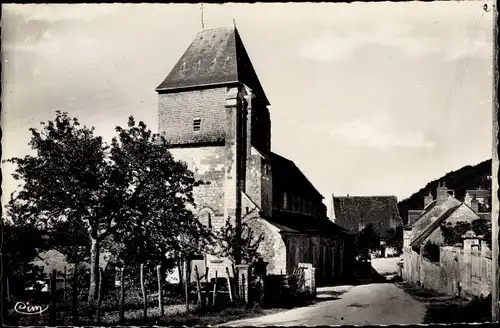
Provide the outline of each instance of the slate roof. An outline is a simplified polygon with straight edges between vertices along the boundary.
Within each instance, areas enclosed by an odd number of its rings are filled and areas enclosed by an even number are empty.
[[[198,33],[191,44],[163,82],[155,90],[159,92],[172,92],[181,90],[187,88],[207,86],[224,85],[240,82],[251,88],[258,98],[259,98],[268,106],[269,102],[265,94],[242,41],[236,28],[232,27],[230,28],[220,28],[205,30]]]
[[[434,206],[435,210],[429,212],[427,216],[421,218],[414,227],[415,230],[412,231],[410,242],[410,246],[412,247],[420,245],[430,234],[438,228],[440,224],[448,219],[462,204],[452,205],[454,203],[450,203],[449,206]]]
[[[291,232],[327,236],[335,236],[340,237],[349,235],[348,231],[333,222],[326,217],[317,217],[296,213],[292,213],[284,211],[274,210],[271,218],[266,218],[267,221],[279,228],[284,232]]]
[[[491,214],[490,212],[487,212],[483,213],[478,213],[478,216],[483,219],[490,221],[491,221]]]
[[[466,190],[466,193],[469,194],[470,197],[476,196],[476,198],[486,198],[490,196],[490,191],[485,189],[480,189],[478,190]]]
[[[339,197],[333,196],[333,209],[336,223],[348,230],[358,232],[358,226],[362,217],[364,225],[372,224],[376,232],[381,236],[385,236],[390,226],[390,222],[394,217],[402,226],[402,220],[399,214],[397,203],[397,198],[394,196],[345,196]]]
[[[265,160],[271,164],[272,175],[273,179],[273,185],[279,186],[285,191],[294,191],[298,197],[302,194],[307,195],[313,194],[320,199],[325,199],[321,194],[294,163],[294,162],[275,153],[262,151],[254,148]]]

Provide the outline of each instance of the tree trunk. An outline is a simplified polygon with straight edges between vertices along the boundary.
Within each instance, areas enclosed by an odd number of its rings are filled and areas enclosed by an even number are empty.
[[[182,260],[179,259],[177,262],[178,264],[179,283],[179,287],[178,291],[181,292],[183,288],[184,284],[183,283],[183,264]]]
[[[98,294],[99,272],[99,241],[91,236],[91,243],[90,266],[90,280],[89,293],[88,298],[89,302],[93,302],[98,299]]]
[[[143,310],[143,315],[144,319],[147,319],[147,308],[148,308],[146,291],[145,287],[144,278],[144,265],[145,264],[141,263],[140,268],[140,281],[144,307]]]
[[[124,320],[124,314],[125,310],[124,306],[125,300],[125,288],[124,284],[125,278],[124,280],[125,272],[125,265],[123,265],[121,269],[120,286],[120,322],[123,322]]]
[[[96,320],[98,325],[100,324],[101,318],[101,306],[103,294],[103,269],[99,268],[99,281],[98,296],[97,303]]]
[[[160,265],[158,265],[157,268],[158,289],[158,298],[160,313],[161,317],[165,316],[164,315],[164,311],[162,295],[163,285],[162,274]]]

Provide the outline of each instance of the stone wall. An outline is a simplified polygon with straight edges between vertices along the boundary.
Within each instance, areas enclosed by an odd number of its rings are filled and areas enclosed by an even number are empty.
[[[175,145],[180,144],[184,145],[188,144],[219,141],[223,142],[225,137],[226,125],[225,96],[226,92],[226,88],[213,88],[208,89],[162,94],[158,94],[158,130],[170,143]],[[201,121],[199,132],[193,129],[193,120],[198,117]]]
[[[456,295],[458,290],[458,286],[460,286],[462,296],[487,296],[491,291],[491,253],[484,241],[481,244],[480,249],[474,250],[470,247],[472,242],[465,240],[464,247],[448,246],[440,247],[440,259],[439,263],[432,262],[411,249],[405,249],[404,258],[403,279],[416,284],[420,283],[423,287],[435,290],[448,295]]]

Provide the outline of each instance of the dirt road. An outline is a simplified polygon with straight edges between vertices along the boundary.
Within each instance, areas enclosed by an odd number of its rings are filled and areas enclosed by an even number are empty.
[[[329,299],[310,306],[293,309],[278,313],[260,317],[235,321],[227,323],[220,326],[263,326],[272,325],[281,326],[304,325],[363,325],[370,324],[374,325],[383,324],[389,325],[394,324],[422,324],[426,308],[424,304],[414,299],[394,284],[383,283],[381,284],[371,284],[355,286],[343,286],[318,289],[318,298]]]

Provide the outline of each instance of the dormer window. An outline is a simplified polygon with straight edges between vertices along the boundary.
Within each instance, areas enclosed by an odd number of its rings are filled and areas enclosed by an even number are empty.
[[[199,131],[201,127],[201,120],[200,118],[197,118],[193,119],[193,130],[195,131]]]

